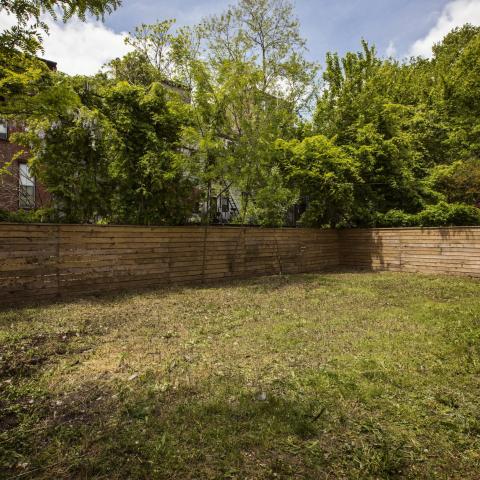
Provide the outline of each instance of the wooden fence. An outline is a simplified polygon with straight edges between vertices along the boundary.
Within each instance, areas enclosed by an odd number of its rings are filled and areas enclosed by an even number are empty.
[[[480,228],[432,228],[324,230],[316,229],[269,229],[234,227],[159,227],[4,224],[0,225],[0,304],[10,304],[39,298],[52,298],[81,294],[173,284],[194,283],[271,274],[311,272],[340,268],[383,270],[466,275],[480,277]]]
[[[339,236],[340,244],[340,266],[358,269],[380,270],[463,275],[475,277],[480,277],[480,227],[453,227],[451,228],[406,228],[384,229],[353,229],[341,231]]]
[[[270,229],[227,227],[163,227],[0,224],[0,303],[16,303],[25,299],[54,297],[172,284],[203,282],[225,279],[284,273],[311,272],[338,266],[338,233],[332,230],[298,229]]]

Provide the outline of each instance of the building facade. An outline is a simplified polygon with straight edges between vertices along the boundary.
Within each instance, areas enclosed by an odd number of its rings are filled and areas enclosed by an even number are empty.
[[[11,135],[17,132],[21,132],[24,127],[22,123],[14,120],[0,119],[0,210],[11,212],[22,210],[28,211],[47,206],[51,203],[51,196],[46,190],[32,175],[28,163],[28,153],[24,148],[17,145],[11,141]],[[43,62],[52,70],[57,70],[57,63],[44,59],[39,59]]]
[[[19,122],[0,120],[0,168],[5,170],[0,176],[0,210],[12,212],[20,210],[31,210],[50,205],[51,197],[45,189],[32,175],[28,164],[28,153],[21,147],[11,141],[11,135],[16,132],[21,131],[22,126]]]

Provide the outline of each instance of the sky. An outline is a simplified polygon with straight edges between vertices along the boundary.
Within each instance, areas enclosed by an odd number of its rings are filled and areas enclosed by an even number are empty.
[[[404,58],[413,55],[431,56],[431,46],[440,40],[453,28],[468,22],[480,26],[480,0],[295,0],[295,10],[300,22],[302,34],[307,41],[308,58],[323,63],[327,51],[342,53],[350,50],[357,51],[362,38],[375,45],[380,55]],[[92,20],[85,22],[74,20],[66,24],[56,23],[47,19],[51,34],[44,40],[45,57],[57,62],[59,70],[72,74],[93,74],[107,61],[125,54],[129,50],[123,40],[127,32],[133,30],[136,25],[172,18],[176,18],[178,26],[196,24],[205,16],[220,13],[235,0],[123,0],[122,6],[106,18],[104,23]],[[0,11],[0,28],[11,25],[13,20]]]

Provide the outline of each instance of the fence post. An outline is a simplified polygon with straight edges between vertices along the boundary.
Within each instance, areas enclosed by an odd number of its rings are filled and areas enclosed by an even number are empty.
[[[61,239],[60,238],[61,234],[60,225],[57,225],[56,230],[56,246],[55,257],[56,285],[56,298],[60,298],[61,294],[60,289],[60,260],[61,262],[60,255],[60,243]]]
[[[201,279],[203,285],[205,282],[206,260],[207,241],[208,229],[208,223],[206,223],[204,228],[203,247],[202,269],[202,274]]]

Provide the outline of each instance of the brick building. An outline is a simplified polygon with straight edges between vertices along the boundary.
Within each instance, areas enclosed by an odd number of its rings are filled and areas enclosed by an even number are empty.
[[[45,189],[31,174],[28,164],[28,153],[26,152],[19,156],[15,156],[26,149],[11,142],[11,135],[22,130],[23,126],[21,122],[10,120],[0,119],[0,168],[7,166],[8,173],[0,174],[0,210],[4,210],[12,212],[19,210],[31,210],[49,205],[51,201],[51,197]],[[52,70],[57,70],[57,64],[49,60],[41,59]]]
[[[46,206],[50,203],[51,198],[47,191],[35,179],[31,174],[27,163],[28,157],[27,153],[14,157],[25,149],[9,141],[12,133],[18,131],[23,127],[18,122],[10,121],[0,120],[0,168],[7,165],[8,173],[0,174],[0,209],[12,212],[19,210],[30,210]]]

